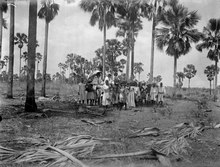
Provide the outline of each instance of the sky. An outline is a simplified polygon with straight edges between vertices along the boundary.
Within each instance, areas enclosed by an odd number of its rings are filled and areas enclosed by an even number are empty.
[[[53,0],[61,6],[58,14],[49,26],[48,64],[47,73],[54,74],[59,71],[58,65],[60,62],[64,63],[66,59],[66,55],[70,53],[75,53],[84,57],[91,61],[95,56],[95,50],[99,48],[103,45],[103,32],[99,31],[98,26],[91,26],[89,22],[91,15],[90,13],[85,13],[79,6],[79,0],[75,0],[75,3],[67,4],[67,2],[63,0]],[[190,52],[186,55],[179,57],[177,65],[177,71],[183,71],[183,68],[188,64],[194,64],[198,74],[191,80],[191,87],[209,87],[209,83],[204,72],[205,67],[214,63],[207,58],[207,51],[199,52],[195,49],[194,43]],[[143,28],[139,33],[135,45],[135,56],[134,61],[143,63],[144,72],[141,73],[141,80],[147,80],[147,75],[150,71],[151,40],[151,34],[152,22],[145,19],[143,19]],[[197,12],[201,19],[195,28],[202,32],[203,27],[206,26],[210,18],[220,18],[219,7],[220,9],[220,0],[180,0],[178,1],[190,10],[198,11]],[[164,85],[169,86],[173,86],[173,57],[169,56],[163,51],[158,50],[155,45],[154,76],[160,75],[162,76]],[[15,0],[16,7],[15,10],[15,34],[18,32],[28,34],[28,23],[29,1],[25,0]],[[37,52],[43,53],[44,47],[45,21],[37,18],[37,39],[40,45],[37,49]],[[9,54],[9,29],[7,29],[3,31],[3,44],[2,57]],[[19,65],[19,50],[17,46],[14,47],[15,63],[14,73],[18,73]],[[114,39],[117,29],[113,27],[107,30],[107,39]],[[9,9],[8,12],[3,16],[7,21],[9,26]],[[187,86],[188,81],[185,78],[184,82],[184,86]],[[39,66],[39,69],[42,73],[42,61]],[[39,0],[38,6],[38,10],[40,9],[41,5]],[[22,51],[27,51],[27,47],[25,46]],[[220,80],[219,76],[217,80]],[[24,65],[23,61],[22,65]]]

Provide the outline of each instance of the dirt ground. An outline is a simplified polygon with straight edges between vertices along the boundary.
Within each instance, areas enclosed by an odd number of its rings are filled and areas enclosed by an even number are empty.
[[[109,138],[113,141],[121,143],[119,147],[113,146],[109,147],[105,147],[97,152],[97,155],[126,153],[139,151],[147,149],[149,143],[156,137],[150,136],[131,138],[127,137],[136,131],[148,127],[157,127],[162,131],[167,130],[177,124],[187,122],[197,122],[202,121],[206,124],[220,123],[220,102],[213,102],[209,97],[206,91],[199,90],[185,93],[181,92],[182,96],[177,99],[173,99],[168,96],[165,99],[165,103],[163,107],[155,106],[145,106],[139,107],[129,110],[124,110],[120,111],[115,109],[109,109],[104,116],[100,116],[82,113],[78,113],[74,103],[70,100],[65,100],[69,95],[60,92],[60,96],[62,100],[58,101],[49,100],[41,101],[36,99],[38,107],[41,111],[44,111],[44,115],[34,116],[24,113],[24,103],[25,97],[22,88],[16,90],[14,94],[14,99],[5,99],[5,87],[1,86],[0,94],[0,114],[4,118],[0,124],[0,145],[12,148],[20,149],[24,149],[29,146],[19,146],[12,142],[14,138],[23,137],[29,137],[36,138],[43,137],[53,142],[75,134],[84,134],[93,136],[99,138]],[[194,140],[189,141],[191,146],[187,153],[182,158],[170,157],[173,167],[220,167],[220,129],[208,129],[203,131],[201,135]],[[134,157],[115,159],[108,159],[83,161],[91,167],[100,166],[104,166],[111,167],[115,166],[124,167],[163,167],[157,160],[150,160],[142,156],[133,158]],[[197,100],[203,100],[206,104],[208,112],[205,116],[198,115],[199,110]],[[36,164],[11,164],[9,165],[1,165],[4,166],[39,166]],[[90,122],[106,121],[105,123],[95,126],[82,120],[92,121]],[[50,96],[53,96],[57,91],[51,91]]]

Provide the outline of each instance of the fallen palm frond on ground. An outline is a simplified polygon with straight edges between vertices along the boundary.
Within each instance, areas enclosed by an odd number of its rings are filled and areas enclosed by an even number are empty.
[[[144,136],[154,136],[155,137],[160,135],[160,129],[159,129],[155,127],[151,128],[144,128],[135,132],[131,135],[130,134],[129,138],[132,138]]]
[[[86,167],[86,165],[84,164],[79,160],[80,158],[91,157],[93,151],[96,146],[101,146],[103,141],[104,142],[109,142],[109,139],[103,139],[93,138],[92,136],[86,135],[75,135],[64,140],[53,143],[53,144],[49,142],[48,143],[42,142],[44,143],[40,144],[41,140],[37,141],[37,139],[33,140],[27,140],[34,143],[33,144],[34,148],[30,148],[26,150],[22,151],[18,151],[11,149],[6,148],[4,147],[0,147],[0,156],[1,162],[2,164],[13,163],[38,163],[47,166],[52,166],[58,163],[61,167],[63,163],[64,167],[66,161],[70,160],[74,166]],[[40,147],[36,147],[36,142],[37,144]],[[115,145],[116,143],[111,142]]]
[[[8,148],[0,146],[0,164],[4,164],[11,161],[14,161],[16,157],[16,153],[17,154],[15,150]]]
[[[186,154],[188,149],[191,148],[187,140],[187,138],[195,139],[198,135],[200,135],[203,128],[202,126],[194,126],[194,124],[193,123],[187,124],[189,123],[182,123],[175,126],[171,129],[170,130],[165,132],[165,137],[162,138],[155,141],[152,146],[157,151],[166,155],[175,155]]]

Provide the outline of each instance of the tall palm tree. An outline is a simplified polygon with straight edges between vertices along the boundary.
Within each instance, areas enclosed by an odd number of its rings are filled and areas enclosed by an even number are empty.
[[[217,70],[215,65],[209,65],[211,66],[207,66],[204,71],[204,74],[208,75],[207,76],[207,78],[210,83],[210,96],[211,94],[212,82],[214,79],[216,73],[219,73],[219,69],[217,66]]]
[[[116,25],[120,28],[119,29],[116,35],[117,36],[121,36],[126,37],[125,43],[127,43],[127,67],[126,74],[128,79],[130,75],[131,78],[134,78],[134,50],[135,38],[138,34],[138,30],[139,32],[143,27],[142,28],[141,14],[140,10],[142,6],[141,7],[141,3],[136,3],[135,1],[131,0],[125,0],[127,1],[121,0],[117,5],[118,20],[118,24]],[[131,65],[131,71],[130,69],[129,71],[129,65]],[[129,75],[128,72],[130,71],[130,73]],[[130,56],[131,54],[131,58]]]
[[[42,91],[41,93],[45,98],[46,94],[45,90],[46,86],[46,79],[47,61],[47,56],[48,42],[48,38],[49,24],[55,17],[58,13],[59,9],[59,5],[55,3],[51,0],[43,0],[42,2],[42,6],[38,13],[39,18],[41,19],[45,19],[45,33],[44,50],[43,67],[43,74],[42,87]]]
[[[105,67],[106,49],[106,29],[109,28],[114,25],[115,27],[116,23],[114,14],[115,10],[114,5],[114,1],[112,0],[82,0],[80,4],[80,7],[86,12],[91,12],[92,14],[91,18],[90,19],[90,23],[93,27],[98,21],[99,27],[99,28],[102,32],[103,29],[103,44],[104,46],[103,51],[103,78],[105,78]]]
[[[8,9],[7,2],[7,0],[1,0],[0,5],[0,59],[1,61],[2,47],[2,28],[5,23],[5,20],[3,18],[3,12],[6,13]]]
[[[149,79],[152,83],[154,76],[154,52],[156,29],[156,27],[158,23],[157,17],[159,17],[164,11],[165,7],[167,4],[166,0],[150,0],[152,1],[148,4],[145,4],[144,15],[148,20],[152,20],[152,30],[151,47],[151,51],[150,68],[150,77]]]
[[[140,73],[144,71],[142,67],[143,65],[143,63],[139,62],[138,63],[134,63],[134,71],[135,75],[137,73],[139,74],[138,77],[139,82],[140,80]]]
[[[215,61],[215,68],[216,70],[218,66],[218,62],[220,57],[220,19],[216,19],[212,18],[213,19],[210,19],[206,27],[204,27],[203,31],[203,35],[202,42],[196,46],[197,50],[201,51],[204,49],[205,49],[209,50],[207,56],[210,60]],[[218,84],[217,77],[218,79],[218,74],[216,71],[215,76],[215,89],[217,89],[217,82]],[[214,97],[215,101],[217,97],[217,90],[215,92],[215,99]]]
[[[13,77],[14,61],[14,34],[15,12],[15,5],[14,0],[12,0],[10,3],[10,25],[9,46],[9,61],[8,78],[8,83],[7,98],[13,98]]]
[[[27,35],[23,33],[16,33],[16,37],[15,35],[14,40],[15,42],[14,43],[16,46],[17,44],[20,51],[20,56],[19,71],[19,78],[21,74],[21,65],[22,53],[22,49],[25,43],[26,45],[27,43]]]
[[[181,55],[185,55],[189,52],[191,47],[191,43],[194,42],[194,43],[198,42],[201,36],[201,32],[200,34],[194,27],[200,19],[196,12],[197,11],[193,11],[189,12],[187,8],[180,4],[179,4],[178,0],[170,0],[168,3],[169,9],[162,14],[164,15],[160,15],[159,22],[160,20],[161,26],[161,27],[157,29],[156,36],[157,47],[161,50],[163,50],[163,48],[166,48],[166,54],[167,54],[174,57],[174,66],[173,85],[175,89],[176,85],[176,78],[177,64],[177,60]],[[176,94],[176,90],[174,89],[174,95]]]
[[[29,20],[28,37],[29,41],[28,50],[28,64],[27,81],[26,98],[25,107],[25,111],[28,112],[36,112],[37,110],[37,106],[35,100],[35,65],[36,47],[36,39],[37,21],[37,0],[31,0],[29,3]]]

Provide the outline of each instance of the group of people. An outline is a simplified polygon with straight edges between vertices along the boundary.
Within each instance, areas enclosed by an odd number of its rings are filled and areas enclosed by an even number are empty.
[[[144,84],[134,85],[124,82],[125,83],[121,83],[116,76],[113,81],[112,76],[110,73],[104,80],[104,82],[101,78],[100,72],[96,74],[93,78],[88,80],[86,84],[83,78],[79,84],[79,89],[78,93],[79,97],[79,103],[81,104],[94,105],[101,105],[106,107],[110,106],[114,106],[118,108],[118,109],[122,109],[124,107],[125,109],[129,109],[135,107],[139,105],[148,104],[146,103],[156,104],[157,102],[162,105],[164,100],[163,97],[165,93],[165,88],[164,88],[162,83],[158,86],[155,84],[148,85]]]

